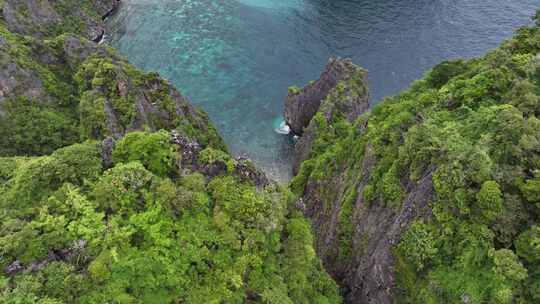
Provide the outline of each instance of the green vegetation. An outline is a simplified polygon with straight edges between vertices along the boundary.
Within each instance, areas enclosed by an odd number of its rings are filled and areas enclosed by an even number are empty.
[[[291,95],[296,95],[300,93],[301,89],[297,86],[290,86],[288,89],[288,93]]]
[[[345,263],[363,253],[371,240],[372,231],[365,231],[354,241],[356,206],[379,208],[391,215],[401,209],[412,188],[427,179],[433,186],[429,214],[416,217],[393,247],[397,287],[393,291],[400,303],[536,303],[540,301],[540,67],[540,17],[533,27],[519,29],[514,37],[481,59],[450,61],[438,65],[399,96],[388,98],[352,124],[347,119],[345,98],[366,93],[363,79],[356,77],[338,84],[323,102],[310,127],[315,137],[309,160],[305,161],[288,189],[271,183],[262,190],[234,176],[234,163],[218,133],[203,112],[189,105],[169,83],[154,73],[142,73],[109,49],[76,37],[88,31],[88,21],[99,19],[90,1],[61,0],[52,4],[61,18],[42,27],[25,3],[16,5],[16,19],[24,30],[15,34],[7,30],[6,20],[0,20],[0,68],[9,66],[15,81],[2,95],[0,110],[0,293],[1,303],[318,303],[341,303],[337,286],[324,270],[315,252],[310,224],[293,206],[308,184],[316,184],[325,214],[338,204],[335,258]],[[224,163],[228,170],[213,178],[180,166],[183,151],[171,141],[171,130],[199,143],[203,150],[195,156],[201,166]],[[110,167],[105,168],[100,141],[109,136],[117,138]],[[291,86],[289,94],[297,94],[301,89]]]
[[[514,37],[481,59],[450,61],[437,66],[400,95],[386,99],[353,124],[348,123],[342,111],[328,110],[339,106],[340,86],[336,88],[324,102],[311,127],[316,137],[310,158],[305,162],[291,184],[292,191],[299,195],[303,194],[308,183],[316,184],[324,206],[340,202],[339,232],[340,256],[348,256],[353,236],[350,197],[339,193],[352,193],[366,204],[399,210],[411,186],[430,176],[435,191],[429,204],[434,215],[420,218],[410,226],[395,249],[397,284],[395,292],[401,303],[537,303],[540,299],[539,227],[540,221],[540,119],[540,61],[537,54],[540,50],[540,18],[536,26],[519,29]],[[369,172],[368,182],[357,191],[361,172]],[[341,179],[346,190],[336,193],[335,181]]]
[[[0,119],[0,155],[40,155],[49,154],[58,148],[78,141],[77,123],[67,115],[53,108],[29,100],[25,98],[19,98],[8,102],[4,107],[7,113],[3,119]]]
[[[58,150],[51,155],[31,159],[17,158],[2,159],[0,193],[0,249],[2,253],[0,268],[5,269],[18,263],[22,268],[3,275],[0,293],[4,303],[213,303],[223,302],[232,303],[258,302],[263,303],[336,303],[340,301],[336,285],[323,270],[312,246],[313,238],[308,221],[291,210],[291,195],[285,188],[270,186],[261,191],[228,175],[208,180],[199,173],[185,173],[179,177],[171,163],[176,153],[168,142],[169,134],[163,131],[156,133],[131,133],[118,142],[113,152],[114,168],[103,171],[99,146],[93,142],[78,144]]]
[[[168,173],[174,170],[174,161],[176,157],[176,152],[173,146],[170,142],[170,135],[164,131],[154,133],[136,132],[129,133],[117,143],[113,155],[113,159],[114,163],[130,162],[137,161],[141,162],[147,169],[163,177]]]

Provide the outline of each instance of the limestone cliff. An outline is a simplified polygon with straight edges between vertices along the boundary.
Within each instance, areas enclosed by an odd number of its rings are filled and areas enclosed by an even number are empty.
[[[539,280],[538,263],[530,255],[532,244],[538,241],[537,235],[540,211],[537,201],[540,142],[539,108],[540,33],[538,20],[536,26],[521,29],[499,48],[479,59],[443,62],[401,94],[384,100],[366,113],[368,95],[364,72],[347,61],[331,60],[320,79],[301,89],[292,89],[285,103],[285,117],[295,134],[302,135],[296,145],[295,176],[290,186],[298,198],[296,206],[312,220],[316,249],[326,269],[342,287],[346,303],[510,303],[514,302],[533,303],[540,300],[537,284]]]
[[[14,33],[42,38],[46,37],[50,37],[68,32],[75,34],[79,34],[88,39],[98,42],[100,41],[105,31],[103,23],[104,19],[118,8],[120,0],[98,0],[94,1],[86,0],[77,1],[63,0],[5,0],[0,3],[1,9],[1,16],[8,30]]]
[[[301,163],[308,159],[317,131],[317,123],[311,119],[319,112],[326,121],[332,121],[333,117],[343,115],[351,124],[359,116],[369,109],[369,93],[367,83],[367,72],[352,63],[350,59],[343,59],[331,58],[319,79],[309,84],[304,88],[295,92],[290,92],[285,100],[284,108],[285,118],[293,133],[301,136],[295,147],[295,154],[293,162],[293,173],[297,174]]]
[[[302,89],[290,88],[289,93],[285,100],[284,110],[285,122],[290,127],[292,132],[297,135],[302,135],[305,129],[309,124],[311,119],[317,112],[321,104],[338,85],[343,86],[346,81],[355,81],[360,85],[364,85],[365,80],[367,74],[359,67],[355,65],[349,60],[331,58],[325,69],[318,80],[311,83]],[[354,107],[343,112],[352,118],[367,109],[367,99],[359,101],[354,100],[346,102],[347,105]],[[367,98],[367,92],[360,91],[358,96],[347,96],[347,98]],[[358,93],[355,91],[349,93]]]

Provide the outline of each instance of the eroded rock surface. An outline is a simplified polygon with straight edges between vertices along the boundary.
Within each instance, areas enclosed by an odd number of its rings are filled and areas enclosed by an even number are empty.
[[[367,72],[359,67],[353,64],[350,59],[331,58],[319,79],[309,84],[305,87],[300,89],[291,88],[285,100],[284,114],[286,123],[290,127],[292,132],[297,135],[302,135],[313,117],[317,112],[321,104],[331,91],[335,89],[338,84],[344,81],[359,80],[366,83]],[[361,100],[348,100],[352,110],[347,114],[353,116],[357,113],[365,111],[363,104],[368,101],[362,93]]]
[[[369,94],[367,86],[367,73],[348,60],[332,59],[318,81],[309,85],[298,93],[288,96],[285,113],[288,122],[297,134],[303,134],[296,143],[293,170],[296,176],[292,186],[300,197],[296,205],[312,222],[317,253],[321,258],[325,268],[343,288],[347,303],[393,303],[395,282],[393,248],[414,219],[429,218],[431,212],[427,204],[433,196],[432,170],[427,170],[419,181],[401,180],[405,190],[403,202],[399,207],[391,207],[381,200],[367,202],[362,195],[372,175],[377,174],[375,167],[378,160],[372,144],[367,144],[359,152],[352,145],[361,141],[368,123]],[[350,135],[355,139],[349,144],[340,143]]]
[[[367,84],[367,72],[358,66],[353,64],[350,59],[336,59],[332,58],[329,62],[319,80],[315,81],[304,88],[297,94],[289,94],[285,104],[285,115],[287,123],[295,134],[301,135],[295,146],[295,154],[293,160],[293,174],[297,174],[302,162],[309,158],[313,142],[316,138],[317,121],[312,119],[318,112],[322,120],[331,122],[334,115],[342,115],[351,123],[368,110],[369,106],[369,92]]]

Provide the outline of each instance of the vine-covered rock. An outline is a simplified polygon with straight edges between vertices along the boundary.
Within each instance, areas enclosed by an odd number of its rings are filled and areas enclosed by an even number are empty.
[[[367,82],[367,72],[361,68],[353,64],[350,59],[330,59],[328,64],[321,76],[317,81],[311,83],[294,95],[288,94],[284,111],[287,122],[296,127],[290,128],[297,134],[301,134],[295,146],[295,153],[293,159],[293,174],[297,174],[301,164],[310,157],[319,133],[320,124],[325,125],[344,118],[347,122],[352,123],[369,109],[369,92]]]

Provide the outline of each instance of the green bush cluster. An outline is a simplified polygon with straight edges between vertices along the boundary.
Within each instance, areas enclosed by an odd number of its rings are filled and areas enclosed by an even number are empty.
[[[169,134],[165,132],[149,133],[130,133],[116,144],[113,153],[114,167],[104,171],[101,163],[100,146],[93,142],[78,144],[61,149],[48,156],[33,158],[4,158],[0,170],[0,250],[2,254],[0,268],[5,269],[17,261],[24,269],[0,277],[0,295],[4,303],[242,303],[250,302],[271,303],[339,303],[340,299],[336,285],[324,271],[312,245],[313,241],[309,222],[291,210],[291,194],[284,188],[274,185],[262,190],[241,182],[231,175],[223,175],[210,180],[196,172],[179,175],[172,163],[175,152],[169,143]],[[33,265],[40,265],[32,271],[26,271]]]
[[[170,134],[163,130],[155,133],[139,132],[132,132],[123,137],[116,145],[112,156],[115,163],[124,163],[136,161],[140,162],[149,170],[160,176],[164,176],[174,170],[176,157],[177,153],[170,141]]]

